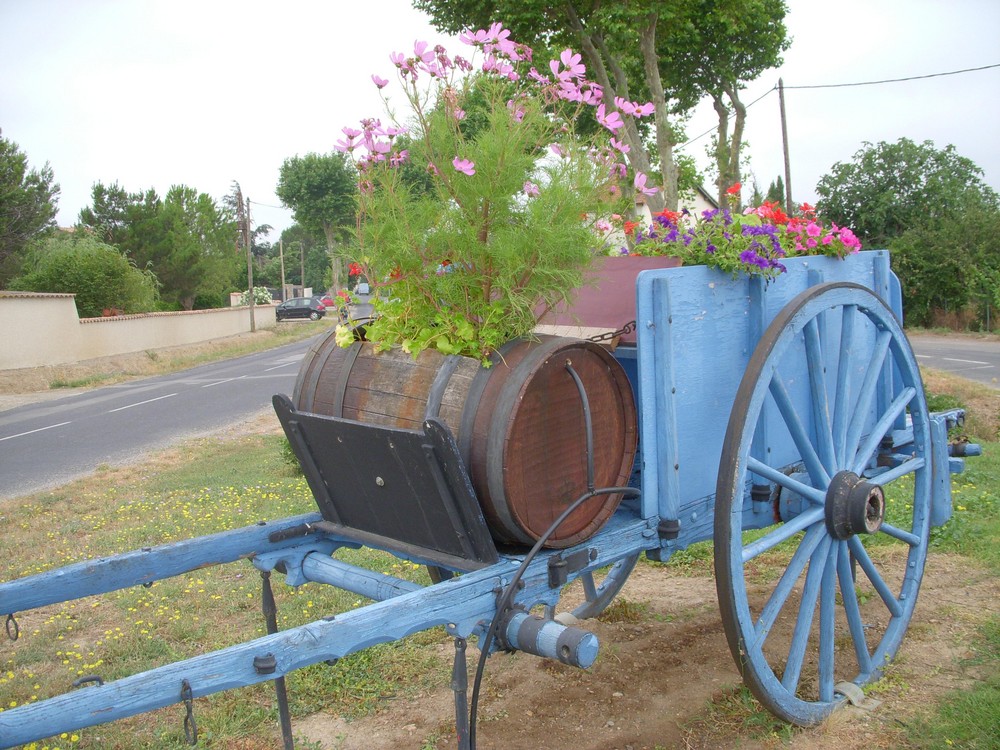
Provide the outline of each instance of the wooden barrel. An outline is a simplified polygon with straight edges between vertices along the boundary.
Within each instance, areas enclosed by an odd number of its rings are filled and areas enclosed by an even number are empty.
[[[627,376],[615,358],[595,342],[549,336],[534,341],[516,340],[499,349],[488,369],[473,359],[425,350],[416,359],[398,350],[376,353],[371,343],[358,342],[346,349],[337,346],[332,334],[309,350],[298,373],[293,400],[299,410],[371,423],[417,429],[426,417],[440,418],[453,432],[493,537],[503,543],[534,544],[564,509],[587,491],[587,459],[585,421],[582,399],[566,364],[570,364],[585,386],[593,423],[595,487],[626,486],[632,470],[637,438],[635,403]],[[622,497],[618,494],[594,497],[580,506],[547,541],[548,547],[568,547],[590,537],[611,517]]]

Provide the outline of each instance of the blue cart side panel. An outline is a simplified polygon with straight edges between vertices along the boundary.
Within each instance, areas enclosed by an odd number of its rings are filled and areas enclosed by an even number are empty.
[[[642,468],[643,516],[681,521],[680,547],[712,536],[712,512],[719,463],[728,422],[739,382],[764,329],[786,304],[807,288],[826,282],[853,282],[871,289],[901,314],[886,250],[860,252],[843,260],[815,256],[787,259],[788,272],[766,283],[761,278],[735,277],[701,265],[641,272],[637,280],[637,329],[638,395]],[[790,381],[803,380],[797,373],[789,373]],[[768,438],[769,447],[782,442]]]

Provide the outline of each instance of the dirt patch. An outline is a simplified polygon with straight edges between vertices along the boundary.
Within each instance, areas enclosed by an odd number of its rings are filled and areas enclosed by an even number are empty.
[[[900,747],[904,725],[945,693],[968,686],[977,677],[973,668],[961,666],[976,628],[994,608],[1000,585],[993,575],[971,569],[966,560],[933,554],[928,562],[919,604],[897,659],[868,709],[844,708],[817,728],[791,729],[766,714],[739,689],[740,679],[724,637],[712,577],[678,575],[667,568],[641,565],[631,574],[620,597],[644,605],[639,622],[587,622],[584,626],[599,636],[602,654],[593,668],[583,671],[524,654],[496,654],[488,663],[479,712],[478,747],[482,750],[521,748],[591,750],[677,748],[792,748]],[[362,750],[373,748],[456,748],[452,693],[445,688],[412,700],[392,702],[374,716],[351,722],[322,713],[294,722],[295,735],[327,749]],[[470,648],[470,675],[478,652]]]

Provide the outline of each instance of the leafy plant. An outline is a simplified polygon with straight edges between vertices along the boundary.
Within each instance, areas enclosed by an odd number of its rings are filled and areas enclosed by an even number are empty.
[[[36,251],[32,270],[11,283],[11,288],[31,291],[75,294],[78,313],[82,317],[100,317],[105,309],[113,308],[128,313],[146,312],[153,309],[158,296],[158,279],[149,269],[141,270],[119,250],[88,235],[70,236],[56,234],[44,240]]]
[[[488,29],[461,35],[463,42],[481,49],[486,59],[478,73],[464,57],[450,57],[444,48],[417,42],[412,55],[392,54],[413,118],[407,123],[363,119],[361,129],[347,128],[337,147],[353,155],[360,176],[358,206],[359,266],[378,291],[374,303],[378,319],[367,328],[367,338],[382,348],[398,345],[415,355],[426,348],[484,359],[506,341],[532,332],[538,312],[565,299],[582,281],[582,270],[590,263],[599,243],[589,226],[622,192],[618,184],[627,171],[622,155],[629,147],[606,135],[623,127],[622,114],[607,111],[598,87],[586,79],[580,56],[567,49],[549,65],[547,75],[528,67],[532,50],[509,40],[509,33],[496,23]],[[590,108],[604,134],[586,140],[575,131],[579,113]],[[620,101],[625,117],[642,117],[652,112],[652,106]],[[407,165],[422,169],[419,183],[407,178]],[[632,185],[648,192],[645,174],[635,174]],[[380,90],[389,82],[372,76]],[[342,331],[341,341],[349,344],[351,337]]]

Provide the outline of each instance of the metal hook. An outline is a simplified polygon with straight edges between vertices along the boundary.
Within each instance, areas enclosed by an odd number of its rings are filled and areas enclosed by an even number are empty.
[[[7,617],[5,626],[8,637],[11,641],[17,641],[19,637],[19,626],[13,613],[7,615]]]
[[[193,713],[193,695],[191,686],[188,680],[182,680],[181,695],[181,700],[185,706],[185,712],[184,725],[185,737],[189,745],[193,746],[197,744],[197,725]]]

